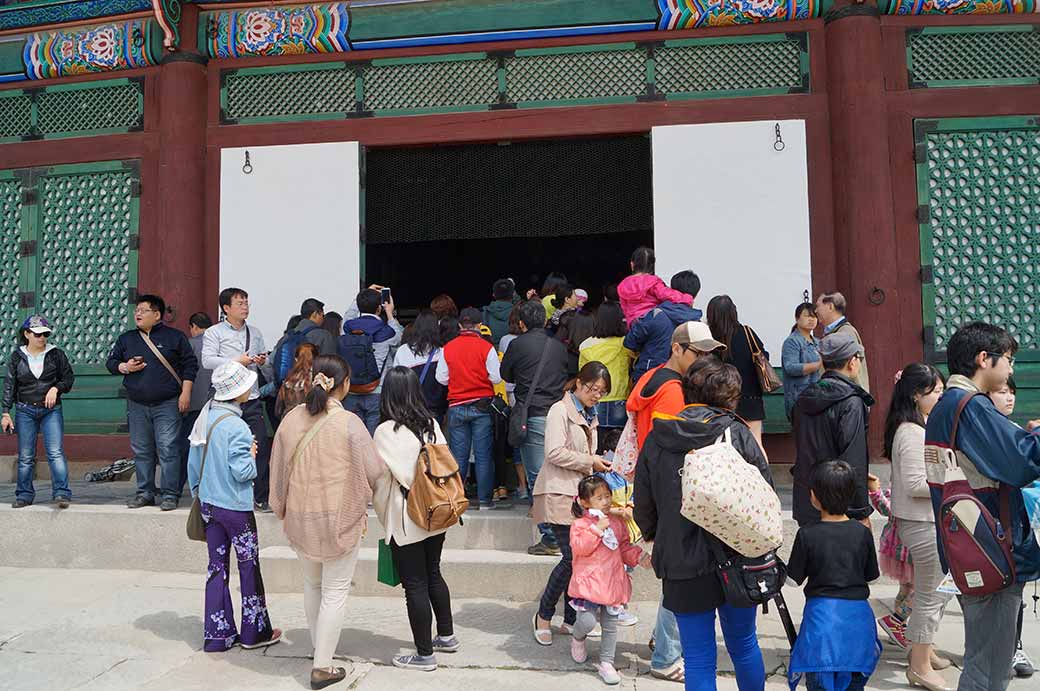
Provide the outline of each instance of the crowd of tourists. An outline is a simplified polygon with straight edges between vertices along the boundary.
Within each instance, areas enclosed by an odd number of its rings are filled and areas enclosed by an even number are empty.
[[[651,644],[651,675],[700,690],[716,688],[716,616],[741,690],[764,689],[766,674],[755,625],[762,593],[776,599],[784,583],[805,585],[806,606],[787,671],[792,689],[804,680],[809,689],[863,689],[880,660],[880,628],[893,644],[908,651],[907,682],[932,691],[949,688],[942,671],[951,665],[933,646],[947,604],[956,593],[964,616],[962,691],[1005,689],[1010,675],[1033,674],[1021,645],[1024,583],[1040,579],[1040,547],[1030,525],[1027,495],[1040,491],[1040,437],[1012,422],[1016,341],[1006,330],[979,321],[963,325],[947,342],[948,379],[930,364],[912,363],[900,370],[887,410],[883,455],[892,461],[890,488],[869,472],[867,423],[872,406],[864,343],[848,319],[840,292],[797,305],[782,354],[784,408],[795,433],[793,516],[799,526],[786,567],[776,555],[777,541],[753,554],[723,522],[691,519],[691,459],[746,482],[720,491],[759,493],[758,514],[779,508],[762,436],[766,394],[778,388],[763,341],[725,294],[696,309],[701,282],[691,269],[664,280],[656,276],[653,250],[639,247],[630,258],[632,274],[596,299],[558,273],[522,296],[512,278],[495,281],[487,306],[459,308],[449,295],[439,295],[406,326],[399,323],[391,291],[377,284],[363,290],[341,316],[308,297],[271,350],[249,318],[249,295],[231,287],[219,293],[220,320],[200,312],[190,317],[190,335],[165,324],[162,297],[142,294],[134,312],[135,328],[118,337],[106,367],[124,380],[137,487],[127,506],[176,510],[187,488],[200,514],[209,553],[203,631],[205,651],[265,647],[281,640],[266,607],[255,512],[274,512],[299,558],[304,578],[304,606],[313,645],[312,689],[334,684],[347,674],[333,662],[370,504],[378,520],[380,581],[402,584],[416,650],[392,659],[399,668],[433,671],[439,654],[459,651],[449,590],[440,563],[446,533],[466,509],[481,511],[527,505],[540,537],[528,553],[557,558],[529,624],[536,644],[546,646],[567,635],[573,661],[586,663],[589,639],[599,639],[596,672],[607,685],[621,682],[614,664],[619,627],[631,626],[632,568],[653,568],[662,592]],[[21,345],[9,358],[0,427],[19,436],[18,508],[32,504],[36,438],[42,432],[58,508],[70,503],[60,399],[74,387],[73,372],[45,317],[34,315],[21,324]],[[883,573],[901,585],[893,611],[875,622],[868,585]],[[231,552],[236,555],[241,584],[241,625],[236,627],[229,582]],[[750,517],[751,542],[770,543],[763,525],[779,516]],[[875,511],[887,517],[876,551],[870,518]],[[750,573],[747,589],[727,576]],[[562,598],[563,626],[552,628]]]

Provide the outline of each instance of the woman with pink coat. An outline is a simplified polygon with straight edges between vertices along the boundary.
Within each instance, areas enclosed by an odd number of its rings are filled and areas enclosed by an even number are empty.
[[[600,661],[597,667],[598,675],[608,686],[620,683],[620,676],[613,666],[617,640],[618,617],[631,597],[633,585],[624,567],[640,564],[649,569],[649,557],[637,546],[631,544],[627,527],[617,517],[610,515],[611,492],[606,480],[596,474],[580,480],[572,511],[576,519],[571,528],[572,574],[568,589],[577,617],[572,633],[571,657],[579,664],[587,660],[586,639],[599,620],[601,627]]]

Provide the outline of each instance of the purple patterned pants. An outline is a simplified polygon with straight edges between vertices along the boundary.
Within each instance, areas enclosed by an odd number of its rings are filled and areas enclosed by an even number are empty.
[[[268,614],[259,563],[258,537],[255,518],[253,511],[232,511],[202,502],[201,507],[206,532],[209,560],[205,597],[204,648],[205,652],[221,652],[229,649],[237,643],[251,645],[271,639],[272,628]],[[236,630],[229,583],[230,550],[234,548],[239,569],[242,600],[242,615],[241,638]]]

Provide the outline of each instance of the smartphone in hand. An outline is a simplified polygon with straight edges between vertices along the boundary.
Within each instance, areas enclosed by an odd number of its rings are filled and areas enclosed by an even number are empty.
[[[383,287],[380,291],[382,304],[388,304],[391,300],[391,289],[388,287]]]

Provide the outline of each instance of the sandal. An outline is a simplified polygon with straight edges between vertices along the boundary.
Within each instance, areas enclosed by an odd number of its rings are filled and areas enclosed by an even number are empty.
[[[282,636],[282,629],[274,628],[271,637],[267,640],[248,645],[246,644],[239,644],[243,649],[250,650],[262,648],[270,646],[279,642]]]
[[[653,677],[669,681],[678,682],[683,683],[685,680],[684,664],[682,658],[672,665],[664,669],[659,670],[652,667],[650,669],[650,673]]]
[[[539,618],[537,611],[532,618],[532,633],[537,644],[544,646],[552,646],[552,633],[551,628],[547,629],[541,629],[537,626]]]

